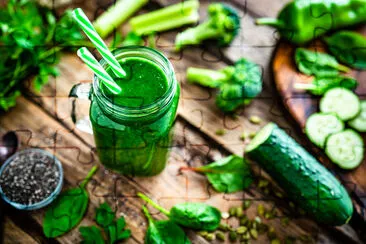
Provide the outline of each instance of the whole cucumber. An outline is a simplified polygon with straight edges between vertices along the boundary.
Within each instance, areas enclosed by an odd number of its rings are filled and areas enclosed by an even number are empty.
[[[273,123],[270,123],[261,129],[246,148],[246,154],[251,159],[259,163],[277,182],[287,193],[290,198],[300,207],[309,214],[313,216],[318,222],[336,226],[348,223],[353,213],[353,207],[352,202],[347,192],[340,182],[322,165],[309,153],[283,130]]]

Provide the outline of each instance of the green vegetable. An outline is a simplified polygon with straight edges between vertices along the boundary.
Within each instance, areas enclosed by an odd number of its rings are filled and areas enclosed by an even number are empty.
[[[234,155],[230,156],[222,159],[207,165],[200,167],[196,168],[186,167],[182,167],[181,170],[189,170],[205,174],[215,190],[219,192],[231,193],[244,190],[252,183],[252,179],[249,164],[241,157]]]
[[[303,73],[309,75],[325,76],[336,75],[340,72],[348,72],[349,68],[338,63],[336,59],[332,56],[328,54],[315,51],[311,51],[303,48],[297,48],[295,54],[295,59],[298,69]]]
[[[221,3],[213,3],[208,6],[208,13],[209,17],[205,22],[193,28],[190,28],[177,35],[175,43],[176,49],[179,50],[188,45],[199,45],[204,41],[209,39],[213,39],[217,40],[219,45],[225,46],[230,44],[237,35],[240,27],[240,17],[235,9],[225,4]]]
[[[108,243],[113,244],[119,241],[125,240],[131,236],[131,232],[129,229],[125,229],[126,223],[124,217],[122,216],[115,221],[115,214],[107,203],[102,203],[96,210],[95,220],[98,225],[103,228],[105,232],[108,237]],[[100,238],[102,242],[99,242],[99,239],[96,239],[97,243],[104,243],[104,239],[100,231],[97,227],[93,226],[87,227],[80,227],[79,230],[81,232],[84,239],[83,243],[88,243],[93,244],[94,235],[100,234],[101,238]]]
[[[149,224],[145,237],[145,244],[174,244],[178,243],[185,244],[190,244],[190,241],[183,230],[177,225],[173,222],[168,220],[155,221],[150,214],[145,206],[143,206],[143,211],[148,220]]]
[[[256,23],[260,25],[269,25],[278,29],[282,37],[295,44],[303,44],[312,40],[330,31],[364,22],[366,21],[366,0],[329,0],[325,1],[317,0],[297,0],[289,3],[282,9],[277,18],[261,18],[256,20]]]
[[[116,220],[118,221],[114,221],[109,225],[107,227],[106,232],[108,233],[109,239],[109,243],[112,244],[116,243],[116,242],[124,240],[130,237],[131,236],[131,232],[129,229],[125,229],[126,224],[125,220],[123,216]]]
[[[326,140],[331,134],[339,132],[344,130],[344,123],[336,115],[332,114],[314,113],[308,118],[306,122],[305,131],[309,139],[316,145],[321,148],[324,148]]]
[[[121,46],[128,46],[139,45],[143,45],[144,41],[143,40],[140,36],[133,32],[129,32],[126,36],[124,40],[122,41]]]
[[[350,77],[338,75],[335,76],[315,76],[312,82],[313,83],[296,83],[294,84],[294,88],[298,90],[306,90],[310,92],[314,95],[323,95],[329,90],[333,88],[340,87],[345,88],[350,90],[354,90],[358,85],[358,81]]]
[[[362,35],[355,32],[349,31],[339,31],[329,37],[324,38],[330,52],[340,61],[348,65],[357,69],[366,69],[366,38]],[[366,10],[363,15],[366,16]],[[366,5],[365,0],[363,4]]]
[[[330,159],[340,167],[344,169],[353,169],[357,167],[362,163],[364,156],[364,147],[363,138],[356,132],[350,129],[345,129],[347,130],[330,135],[326,142],[325,152]]]
[[[54,238],[63,234],[69,231],[73,228],[80,222],[84,215],[88,205],[89,198],[87,190],[85,189],[86,185],[99,167],[94,166],[79,187],[70,189],[63,192],[51,205],[46,211],[43,223],[43,231],[46,237],[50,238]]]
[[[366,132],[366,100],[364,100],[360,102],[361,104],[361,112],[353,119],[348,122],[348,125],[353,128],[360,132]]]
[[[0,8],[0,46],[4,47],[1,52],[0,59],[0,110],[7,110],[11,107],[15,106],[17,97],[28,87],[23,85],[26,78],[35,75],[33,82],[34,87],[36,91],[40,91],[43,85],[47,83],[49,76],[57,76],[59,73],[56,67],[59,60],[61,50],[69,50],[76,46],[90,46],[89,42],[85,41],[76,24],[74,24],[70,11],[66,11],[62,17],[57,21],[51,10],[39,6],[35,1],[27,0],[8,0],[6,7]]]
[[[171,208],[170,212],[153,201],[148,197],[141,193],[136,194],[148,203],[168,217],[173,222],[182,226],[193,229],[199,230],[203,230],[212,231],[217,229],[220,223],[221,218],[221,214],[219,210],[213,207],[203,203],[185,203],[177,204]]]
[[[216,97],[216,103],[219,108],[225,112],[232,112],[241,105],[247,104],[261,92],[262,88],[262,75],[260,66],[241,57],[233,66],[229,66],[217,71],[207,69],[193,68],[192,67],[187,69],[187,81],[198,84],[206,87],[219,89],[218,95]]]
[[[84,240],[80,242],[83,244],[103,244],[105,243],[101,230],[95,226],[87,226],[89,227],[84,226],[79,228],[79,231],[83,239]]]
[[[119,0],[105,12],[94,21],[93,24],[95,28],[99,35],[103,38],[107,36],[115,29],[119,26],[149,1],[147,0]]]
[[[95,220],[97,223],[99,225],[105,228],[106,227],[112,223],[115,217],[115,214],[107,203],[102,203],[96,210],[96,215]]]
[[[321,98],[319,106],[322,113],[333,113],[337,115],[341,120],[346,121],[352,119],[356,117],[360,111],[360,102],[358,97],[350,90],[338,87],[339,88],[333,88],[327,91],[323,97]]]
[[[199,5],[199,0],[188,0],[151,12],[132,18],[129,22],[133,31],[139,35],[148,35],[152,33],[165,31],[177,28],[185,25],[197,23],[199,19],[198,11]]]
[[[353,207],[352,202],[346,190],[336,178],[298,143],[288,135],[274,123],[269,123],[257,133],[255,137],[246,148],[245,153],[247,156],[256,161],[267,171],[297,204],[300,207],[313,216],[319,222],[330,225],[341,225],[349,222],[353,212]]]

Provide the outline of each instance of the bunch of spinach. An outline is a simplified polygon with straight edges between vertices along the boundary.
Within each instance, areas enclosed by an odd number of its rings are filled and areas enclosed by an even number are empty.
[[[118,241],[125,240],[131,236],[131,232],[129,229],[125,229],[126,225],[125,218],[122,216],[115,221],[115,214],[107,203],[103,203],[96,209],[96,213],[95,220],[98,225],[103,228],[105,232],[108,237],[108,243],[112,244]],[[103,236],[101,229],[95,226],[84,226],[79,228],[79,231],[83,239],[82,243],[87,243],[102,244],[106,243]]]
[[[80,185],[80,186],[76,188],[72,188],[61,193],[46,211],[43,223],[43,231],[46,237],[53,238],[62,235],[66,233],[76,226],[82,219],[86,211],[88,204],[89,198],[87,190],[85,189],[87,184],[98,168],[96,165],[90,171],[87,176]]]
[[[250,168],[247,162],[243,158],[236,155],[232,155],[207,165],[200,167],[196,168],[190,167],[183,167],[179,170],[189,170],[205,174],[208,180],[216,191],[221,192],[230,193],[245,190],[252,182],[252,178]]]
[[[162,244],[160,243],[168,244],[174,244],[178,243],[185,244],[189,244],[191,243],[185,233],[178,225],[173,222],[169,220],[165,220],[157,221],[154,220],[145,206],[143,206],[143,211],[148,220],[149,224],[148,230],[147,230],[145,238],[145,244]]]
[[[203,230],[212,231],[217,229],[220,223],[221,217],[221,212],[216,208],[206,204],[202,203],[191,203],[189,202],[178,204],[172,207],[170,211],[167,210],[162,207],[145,195],[141,193],[138,193],[138,196],[168,217],[173,222],[179,225],[189,228],[197,230]]]
[[[25,83],[25,79],[33,75],[35,76],[33,83],[36,91],[40,91],[43,85],[47,83],[49,76],[57,76],[59,72],[55,65],[58,63],[61,50],[65,50],[82,45],[90,46],[89,42],[85,40],[78,27],[74,24],[70,11],[66,11],[64,15],[57,21],[55,16],[52,11],[44,7],[39,6],[35,1],[27,0],[9,0],[6,6],[0,9],[0,44],[2,47],[0,58],[0,110],[7,110],[16,104],[16,99],[26,87]]]

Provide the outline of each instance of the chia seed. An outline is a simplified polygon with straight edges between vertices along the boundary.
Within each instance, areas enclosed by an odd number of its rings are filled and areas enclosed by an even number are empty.
[[[0,177],[0,185],[4,194],[10,201],[25,205],[32,205],[45,199],[54,192],[60,180],[60,171],[56,163],[56,159],[37,151],[28,151],[24,153],[16,154],[12,160],[4,169]]]

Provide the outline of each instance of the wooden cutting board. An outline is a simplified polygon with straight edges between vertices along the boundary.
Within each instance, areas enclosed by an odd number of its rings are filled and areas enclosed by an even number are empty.
[[[275,52],[272,65],[275,83],[278,91],[286,108],[293,117],[302,130],[308,117],[319,110],[319,97],[314,96],[309,93],[296,91],[293,86],[296,83],[307,83],[312,81],[312,78],[301,73],[297,70],[294,58],[294,53],[296,46],[282,40],[279,44]],[[343,170],[338,167],[329,160],[322,151],[309,141],[306,145],[312,153],[328,168],[340,178],[349,191],[353,198],[357,212],[359,213],[363,220],[366,220],[366,155],[363,162],[358,168],[349,171]],[[361,71],[353,70],[348,75],[356,78],[360,84],[355,91],[361,99],[366,99],[366,71]],[[326,47],[319,39],[308,46],[308,48],[326,52]],[[356,30],[366,36],[366,25]],[[366,133],[363,133],[362,136],[366,144]]]

